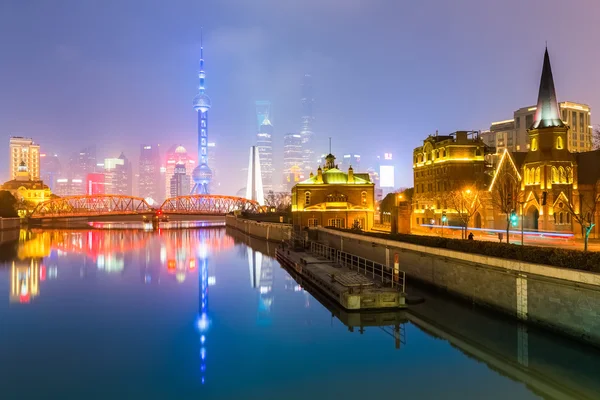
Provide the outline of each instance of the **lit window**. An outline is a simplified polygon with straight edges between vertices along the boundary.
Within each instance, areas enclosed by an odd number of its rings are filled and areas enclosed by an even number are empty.
[[[538,147],[538,142],[537,138],[533,138],[531,142],[531,150],[533,151],[537,151]]]
[[[309,206],[311,202],[311,195],[310,191],[306,191],[305,194],[305,206]]]
[[[563,138],[560,136],[558,136],[556,140],[556,148],[559,149],[563,149]]]
[[[310,227],[314,227],[318,226],[318,222],[317,218],[309,218],[308,221],[308,226]]]
[[[361,201],[362,205],[366,205],[367,203],[367,194],[364,190],[361,194]]]

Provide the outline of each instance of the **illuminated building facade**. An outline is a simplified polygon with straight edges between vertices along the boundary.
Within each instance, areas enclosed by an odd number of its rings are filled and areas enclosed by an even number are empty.
[[[185,164],[181,163],[175,166],[174,172],[170,180],[170,190],[169,197],[187,196],[190,192],[190,177],[187,173]]]
[[[106,158],[104,164],[105,188],[105,194],[132,195],[132,182],[133,180],[131,163],[122,152],[118,158]]]
[[[502,153],[505,148],[510,152],[523,152],[530,149],[530,137],[528,132],[536,118],[537,106],[530,106],[521,108],[515,111],[512,119],[505,120],[492,123],[489,131],[483,135],[487,144],[497,149],[498,153]],[[593,141],[591,117],[591,108],[585,104],[570,102],[562,102],[558,104],[558,114],[563,123],[570,128],[567,133],[567,137],[566,148],[571,152],[584,152],[593,150]]]
[[[86,194],[88,195],[105,194],[105,175],[101,173],[88,173],[86,179],[85,184],[86,190]]]
[[[431,135],[423,141],[423,145],[414,149],[413,154],[413,174],[414,178],[413,211],[413,226],[418,226],[425,223],[441,223],[442,212],[447,212],[449,220],[453,219],[452,211],[445,200],[452,192],[472,188],[473,190],[486,189],[490,181],[488,173],[491,169],[491,155],[495,152],[493,148],[487,146],[476,132],[459,131],[449,135]],[[475,225],[481,227],[485,222],[479,214],[475,218]]]
[[[312,76],[309,74],[305,74],[302,83],[302,97],[301,101],[302,107],[302,120],[300,132],[302,143],[302,156],[303,162],[302,164],[304,172],[308,173],[313,169],[314,160],[313,138],[314,134],[313,128],[314,122],[313,108],[314,104],[312,80]]]
[[[283,165],[284,171],[283,182],[285,190],[290,190],[296,183],[300,182],[303,176],[303,162],[302,139],[302,135],[291,133],[289,133],[284,136],[284,152]]]
[[[195,162],[189,155],[183,146],[172,146],[166,154],[164,178],[165,180],[165,198],[171,197],[171,179],[175,173],[176,164],[181,164],[185,166],[186,173],[189,178],[189,171],[194,170]]]
[[[160,159],[159,146],[145,144],[140,146],[139,168],[138,189],[139,197],[146,199],[151,199],[156,202],[163,200],[163,196],[160,190]]]
[[[56,182],[54,194],[61,197],[79,195],[85,194],[85,187],[83,179],[75,178],[58,178]]]
[[[319,167],[315,176],[311,173],[310,178],[296,184],[292,189],[292,205],[293,223],[300,228],[318,226],[331,226],[343,228],[350,228],[356,223],[364,230],[370,230],[373,225],[374,209],[374,184],[370,181],[368,173],[354,173],[353,168],[349,168],[347,173],[338,169],[333,155],[329,154],[326,158],[326,163],[323,169]]]
[[[198,94],[193,98],[193,105],[194,109],[197,113],[198,119],[198,164],[192,173],[192,177],[194,185],[191,191],[192,194],[208,194],[212,176],[212,172],[208,165],[208,112],[211,107],[211,100],[205,92],[205,82],[206,74],[204,70],[203,47],[201,42],[200,70],[198,74],[199,80]]]
[[[54,190],[56,182],[56,180],[60,177],[62,168],[58,156],[55,154],[53,155],[41,153],[40,156],[40,168],[41,180],[48,185],[51,190]]]
[[[40,149],[39,145],[35,144],[32,139],[21,137],[11,137],[9,145],[9,172],[10,180],[15,180],[22,161],[26,165],[32,180],[40,180]]]
[[[32,209],[39,203],[50,199],[52,194],[49,187],[40,180],[32,180],[27,167],[24,161],[21,162],[15,174],[15,179],[6,182],[2,185],[2,189],[8,191],[19,201],[23,203],[24,209]]]

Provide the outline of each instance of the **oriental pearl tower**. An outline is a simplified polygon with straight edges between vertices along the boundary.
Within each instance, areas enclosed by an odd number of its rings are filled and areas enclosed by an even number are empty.
[[[190,194],[209,194],[209,186],[212,176],[212,172],[208,165],[208,124],[207,117],[208,111],[211,107],[211,100],[205,93],[205,77],[203,53],[202,36],[201,37],[201,46],[200,69],[198,73],[199,81],[198,93],[193,100],[193,106],[198,115],[198,164],[192,173],[192,177],[194,184]]]

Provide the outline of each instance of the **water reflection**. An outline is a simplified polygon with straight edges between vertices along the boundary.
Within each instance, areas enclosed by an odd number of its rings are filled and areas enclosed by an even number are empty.
[[[598,351],[411,285],[411,294],[427,298],[425,303],[412,306],[409,312],[347,313],[296,276],[285,272],[273,258],[275,245],[222,229],[156,231],[152,232],[112,230],[23,232],[14,257],[0,272],[2,291],[10,296],[0,304],[0,386],[9,385],[8,393],[15,393],[31,379],[31,372],[10,369],[23,355],[9,344],[38,336],[41,331],[53,347],[29,340],[39,346],[29,349],[37,369],[57,380],[67,376],[72,380],[56,386],[55,394],[81,380],[86,388],[102,386],[97,378],[111,372],[116,383],[97,390],[121,389],[132,386],[148,388],[144,394],[132,398],[156,396],[160,389],[177,387],[178,394],[161,398],[250,398],[246,394],[267,388],[280,395],[260,398],[306,398],[308,388],[337,391],[328,398],[354,398],[371,375],[383,381],[396,381],[409,398],[452,398],[441,391],[430,397],[423,395],[428,382],[453,389],[476,384],[481,377],[496,379],[483,393],[494,394],[497,387],[505,388],[505,398],[532,397],[532,392],[545,398],[598,398],[600,361]],[[398,394],[397,385],[376,395],[363,392],[361,398]],[[281,396],[297,379],[307,382],[289,395]],[[438,376],[440,369],[462,381],[448,383]],[[98,398],[123,398],[125,393],[103,393]],[[59,361],[65,353],[76,362]],[[472,382],[469,374],[477,368],[479,374]],[[79,365],[89,365],[86,374],[81,373]],[[29,327],[40,323],[38,331]],[[115,332],[106,326],[118,326]],[[347,366],[369,366],[362,369]],[[463,398],[493,398],[484,396]]]

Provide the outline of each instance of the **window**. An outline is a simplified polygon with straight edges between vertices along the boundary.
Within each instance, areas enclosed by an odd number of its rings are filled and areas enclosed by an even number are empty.
[[[328,219],[328,226],[329,226],[337,228],[345,228],[345,221],[342,219],[338,218]]]
[[[311,202],[311,193],[310,191],[306,191],[305,194],[305,206],[309,206]]]
[[[558,136],[556,140],[556,148],[559,149],[563,149],[563,138],[560,136]]]
[[[577,132],[577,112],[573,111],[572,114],[572,124],[573,132]]]
[[[537,138],[533,138],[531,142],[531,150],[533,151],[537,151],[538,145],[538,140]]]
[[[567,123],[568,119],[567,114],[567,110],[562,110],[562,118],[563,122]]]
[[[419,225],[420,223],[420,218],[417,217],[416,220],[416,224]]]
[[[515,123],[516,129],[520,129],[520,117],[516,117],[515,119]]]
[[[560,181],[560,183],[566,183],[566,174],[565,169],[561,166],[558,171],[559,171]]]
[[[346,202],[347,200],[347,196],[343,194],[336,193],[334,194],[329,194],[327,197],[327,202]]]
[[[309,218],[308,221],[308,226],[311,227],[316,227],[318,226],[318,222],[317,218]]]
[[[533,114],[526,116],[526,128],[529,129],[533,124]]]
[[[541,172],[540,167],[537,167],[535,171],[535,184],[539,184],[541,179]]]
[[[559,177],[557,168],[553,166],[552,169],[552,182],[555,183],[559,183]]]
[[[363,205],[367,205],[367,192],[363,191],[362,193],[361,191],[361,204]]]
[[[584,118],[584,113],[579,113],[579,120],[580,132],[584,132],[585,131]]]
[[[365,219],[363,218],[355,218],[354,221],[354,223],[357,223],[358,227],[362,229],[364,229],[365,225]]]

